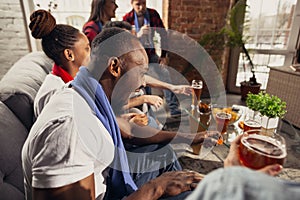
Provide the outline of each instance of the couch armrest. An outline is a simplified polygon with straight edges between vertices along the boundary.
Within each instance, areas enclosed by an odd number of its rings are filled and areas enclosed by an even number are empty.
[[[19,193],[24,195],[24,185],[22,165],[21,157],[21,153],[23,145],[27,137],[28,133],[27,129],[23,125],[18,119],[10,110],[5,104],[0,101],[0,199],[19,199]]]

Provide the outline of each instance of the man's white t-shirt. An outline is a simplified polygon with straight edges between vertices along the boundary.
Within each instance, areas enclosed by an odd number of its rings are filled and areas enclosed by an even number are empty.
[[[34,100],[34,114],[36,119],[42,110],[48,102],[53,94],[58,90],[62,88],[66,85],[62,79],[58,76],[52,74],[48,74],[42,84],[38,91]]]
[[[102,194],[106,191],[106,186],[104,183],[105,177],[101,174],[108,166],[112,162],[114,154],[114,147],[112,138],[98,118],[94,114],[84,99],[72,88],[63,88],[55,93],[47,104],[42,110],[36,121],[31,129],[27,139],[22,150],[22,157],[25,187],[26,195],[27,199],[31,199],[31,195],[32,187],[39,188],[56,188],[74,183],[94,173],[96,193],[96,197]]]

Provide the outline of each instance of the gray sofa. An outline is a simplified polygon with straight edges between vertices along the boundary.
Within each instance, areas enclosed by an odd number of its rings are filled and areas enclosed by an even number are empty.
[[[25,199],[24,193],[21,154],[22,147],[30,129],[34,121],[33,106],[33,102],[36,94],[47,74],[50,72],[53,65],[52,61],[42,52],[32,52],[23,57],[13,65],[9,71],[5,75],[0,82],[0,200],[12,200]]]

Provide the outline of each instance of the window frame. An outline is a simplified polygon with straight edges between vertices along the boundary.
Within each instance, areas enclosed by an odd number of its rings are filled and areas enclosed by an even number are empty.
[[[277,55],[281,55],[285,56],[285,58],[284,63],[282,67],[288,66],[292,64],[294,60],[297,50],[300,44],[300,37],[299,39],[300,31],[300,0],[297,0],[295,8],[295,12],[293,14],[291,29],[287,44],[286,49],[248,49],[251,53],[256,54]],[[238,73],[239,59],[240,53],[242,52],[240,48],[232,48],[230,52],[230,53],[227,82],[227,91],[231,93],[240,93],[240,87],[236,86],[236,78]]]

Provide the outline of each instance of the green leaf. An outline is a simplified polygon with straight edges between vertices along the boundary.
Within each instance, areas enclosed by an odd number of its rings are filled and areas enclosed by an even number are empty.
[[[277,117],[282,118],[285,114],[287,112],[286,107],[286,102],[282,101],[279,97],[265,93],[261,92],[258,94],[248,94],[246,101],[246,106],[255,111],[259,111],[261,114],[271,118],[273,118]]]

